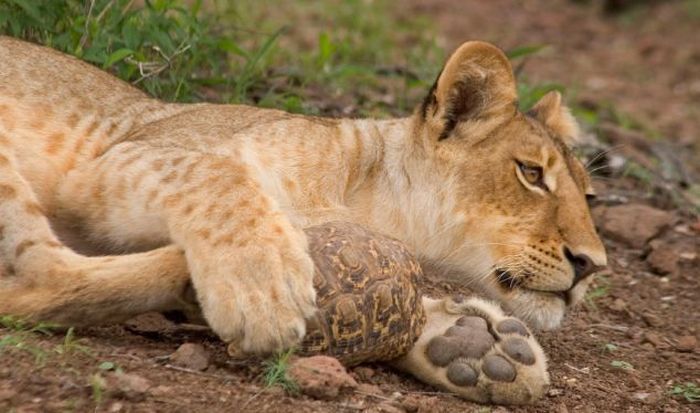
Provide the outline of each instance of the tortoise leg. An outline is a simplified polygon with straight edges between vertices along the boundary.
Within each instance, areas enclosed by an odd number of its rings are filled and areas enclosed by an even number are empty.
[[[395,366],[412,374],[421,380],[469,400],[484,403],[511,404],[531,404],[545,393],[549,382],[545,355],[541,347],[527,327],[519,320],[506,316],[498,306],[480,298],[436,300],[424,297],[423,302],[427,315],[427,321],[422,334],[408,354],[393,362]]]

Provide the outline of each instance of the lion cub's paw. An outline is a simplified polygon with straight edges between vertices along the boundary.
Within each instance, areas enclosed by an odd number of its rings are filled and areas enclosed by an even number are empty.
[[[295,256],[290,248],[279,253],[259,248],[249,251],[244,257],[228,260],[229,265],[221,265],[222,271],[203,280],[197,295],[205,319],[222,340],[229,343],[229,354],[233,357],[243,358],[251,355],[267,355],[290,348],[298,344],[306,332],[306,321],[318,311],[315,304],[316,292],[313,286],[314,264],[302,249]],[[223,271],[231,268],[231,272]]]
[[[466,300],[435,300],[424,298],[423,303],[427,313],[427,321],[424,331],[410,352],[395,364],[423,381],[456,394],[466,399],[484,403],[513,404],[527,404],[533,402],[543,395],[549,383],[545,354],[526,326],[519,320],[505,316],[499,307],[482,299],[474,298]]]

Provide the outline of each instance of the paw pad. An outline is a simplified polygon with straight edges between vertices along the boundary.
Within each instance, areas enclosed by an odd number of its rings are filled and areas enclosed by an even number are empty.
[[[484,358],[482,367],[486,375],[494,381],[510,382],[514,380],[516,376],[516,372],[514,366],[503,357],[499,355],[490,355]]]
[[[509,338],[502,343],[501,347],[506,354],[516,361],[526,365],[531,365],[535,363],[535,355],[525,340],[515,337],[517,338]]]
[[[507,334],[512,333],[518,334],[524,337],[529,337],[530,335],[526,327],[520,321],[513,319],[507,319],[502,321],[497,325],[496,329],[499,333],[503,334]]]
[[[461,386],[474,386],[477,384],[479,372],[477,371],[464,361],[460,360],[455,360],[448,366],[447,373],[447,378],[456,385]]]
[[[543,396],[549,383],[545,356],[540,345],[522,322],[512,317],[508,317],[494,304],[477,298],[463,299],[458,302],[454,300],[434,300],[424,298],[427,320],[425,329],[410,352],[394,364],[410,372],[422,380],[469,400],[485,403],[508,404],[529,404]]]
[[[484,322],[484,329],[472,329],[457,325],[450,327],[446,332],[444,336],[437,336],[432,339],[428,345],[427,354],[429,359],[436,365],[441,366],[445,366],[457,357],[464,357],[477,359],[483,357],[494,344],[495,340],[490,334],[486,328]]]
[[[455,321],[453,325],[446,329],[444,334],[433,337],[429,342],[426,349],[426,355],[430,362],[439,367],[447,367],[446,374],[447,378],[452,384],[463,387],[474,386],[478,385],[480,370],[490,379],[499,382],[513,382],[517,375],[517,363],[529,366],[536,362],[535,354],[524,337],[528,337],[529,333],[526,327],[516,319],[506,319],[496,324],[496,331],[506,337],[494,336],[489,330],[487,320],[478,316],[463,316]],[[499,348],[494,347],[499,341]]]

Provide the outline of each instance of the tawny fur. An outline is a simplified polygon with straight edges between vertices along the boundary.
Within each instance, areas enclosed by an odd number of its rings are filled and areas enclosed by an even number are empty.
[[[573,268],[564,255],[564,247],[576,254],[587,254],[598,266],[605,263],[605,251],[593,227],[585,198],[590,185],[584,169],[564,145],[575,137],[576,126],[557,94],[545,97],[530,116],[518,112],[512,70],[501,50],[481,42],[467,42],[451,56],[426,101],[409,117],[391,120],[325,119],[237,105],[171,104],[158,101],[106,73],[76,59],[42,47],[4,37],[0,39],[0,257],[5,268],[0,283],[0,312],[76,324],[119,320],[144,311],[180,308],[190,277],[207,322],[221,338],[248,352],[265,353],[294,345],[305,333],[305,319],[314,312],[313,268],[301,228],[334,219],[355,222],[404,241],[427,264],[439,267],[454,282],[467,284],[498,301],[536,327],[553,328],[559,324],[565,311],[565,302],[549,291],[566,291],[573,301],[579,300],[588,282],[573,285]],[[518,173],[516,160],[542,166],[549,193],[530,187]],[[67,247],[64,232],[110,251],[130,254],[99,257],[84,256]],[[502,288],[493,272],[496,268],[507,268],[519,282],[511,288]]]

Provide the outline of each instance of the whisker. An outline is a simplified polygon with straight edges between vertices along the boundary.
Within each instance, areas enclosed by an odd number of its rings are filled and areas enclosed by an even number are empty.
[[[602,151],[601,151],[592,158],[584,165],[584,169],[588,170],[588,167],[592,165],[595,161],[599,160],[602,157],[616,150],[620,149],[626,145],[624,144],[618,144]]]

